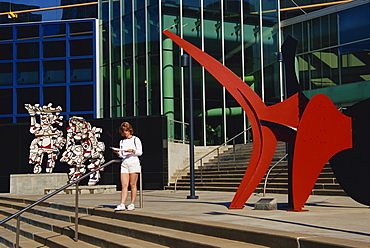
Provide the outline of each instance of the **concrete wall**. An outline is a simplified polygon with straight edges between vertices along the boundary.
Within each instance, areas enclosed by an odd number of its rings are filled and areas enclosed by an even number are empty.
[[[182,169],[184,167],[184,163],[187,159],[189,162],[189,145],[180,143],[176,143],[168,142],[168,182],[171,182],[171,178],[178,169]]]
[[[178,172],[182,169],[189,165],[190,165],[189,144],[176,143],[168,142],[168,183],[174,183]],[[194,159],[196,160],[218,147],[219,146],[194,146]],[[210,154],[202,160],[204,164],[213,158],[217,156],[217,149]],[[219,147],[219,153],[222,153],[231,147],[230,145]],[[200,166],[200,162],[195,164],[195,168],[198,168]],[[186,171],[181,174],[185,176]]]

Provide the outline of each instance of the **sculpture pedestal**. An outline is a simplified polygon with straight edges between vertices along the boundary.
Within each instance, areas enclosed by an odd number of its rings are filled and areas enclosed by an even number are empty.
[[[275,198],[261,198],[256,204],[255,202],[254,209],[257,210],[277,210],[277,202]]]
[[[43,173],[39,174],[10,174],[10,194],[27,195],[44,195],[45,188],[53,188],[57,189],[67,184],[68,182],[68,173]]]

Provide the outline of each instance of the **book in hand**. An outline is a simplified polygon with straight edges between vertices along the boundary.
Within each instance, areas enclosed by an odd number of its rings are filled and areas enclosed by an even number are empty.
[[[125,151],[125,150],[114,147],[110,147],[110,149],[117,151]]]

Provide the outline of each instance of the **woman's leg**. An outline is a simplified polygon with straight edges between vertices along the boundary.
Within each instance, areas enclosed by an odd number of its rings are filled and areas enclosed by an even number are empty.
[[[128,194],[129,179],[130,181],[129,174],[127,173],[121,173],[120,176],[122,189],[121,192],[121,204],[125,204]]]
[[[129,177],[131,192],[131,204],[135,204],[137,193],[137,185],[138,175],[140,174],[136,173],[131,173],[130,172]]]

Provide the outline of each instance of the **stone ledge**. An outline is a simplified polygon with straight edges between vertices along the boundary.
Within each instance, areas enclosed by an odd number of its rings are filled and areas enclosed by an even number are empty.
[[[43,173],[39,174],[10,174],[10,194],[35,195],[40,195],[44,194],[44,188],[60,188],[68,183],[68,173]]]
[[[117,186],[115,185],[97,185],[93,186],[79,186],[78,188],[79,194],[111,194],[116,192],[117,190],[116,191]],[[58,194],[75,194],[76,189],[77,188],[73,185],[66,189],[65,189]],[[59,188],[45,188],[44,190],[44,194],[48,194],[58,189]]]

